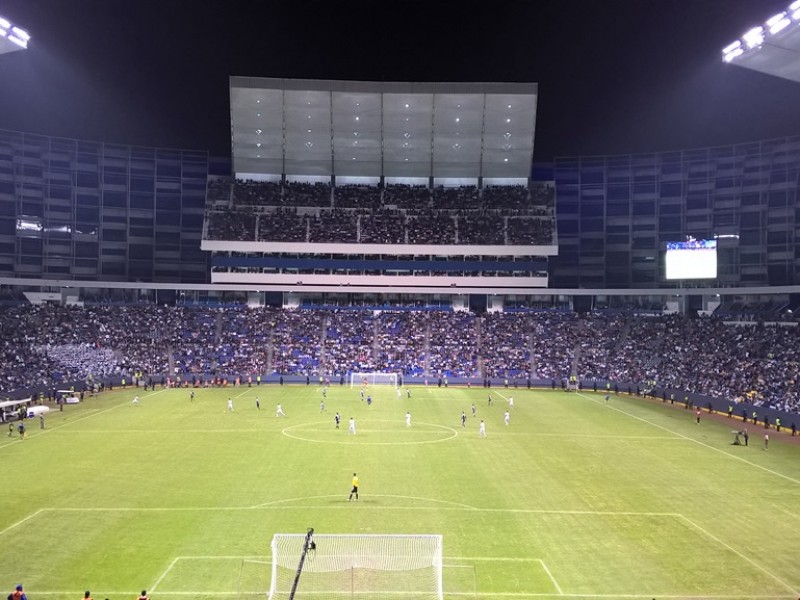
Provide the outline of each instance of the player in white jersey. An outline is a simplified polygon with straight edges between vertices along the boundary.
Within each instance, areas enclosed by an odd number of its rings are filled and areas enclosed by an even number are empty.
[[[282,405],[279,403],[277,406],[276,413],[276,417],[285,416],[285,414],[282,408]]]
[[[234,411],[234,407],[232,399],[229,398],[227,402],[227,410],[228,412],[232,412]]]
[[[481,420],[480,424],[479,425],[479,437],[487,437],[484,420]]]
[[[410,427],[411,425],[411,413],[409,412],[408,411],[405,415],[405,419],[407,427]]]
[[[504,414],[504,423],[507,427],[509,425],[510,415],[509,411],[506,411]]]
[[[354,418],[351,417],[349,421],[349,434],[355,435],[356,433],[356,424]]]

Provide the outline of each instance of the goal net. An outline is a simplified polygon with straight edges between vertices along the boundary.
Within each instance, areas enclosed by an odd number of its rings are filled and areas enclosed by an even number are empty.
[[[365,385],[369,386],[382,385],[387,385],[396,388],[398,387],[398,377],[397,373],[365,372],[351,372],[350,386],[351,388]]]
[[[375,599],[386,600],[406,598],[442,600],[442,535],[322,535],[314,535],[314,548],[307,551],[301,572],[298,573],[298,564],[303,553],[306,534],[276,534],[272,541],[272,573],[269,600],[289,600],[296,575],[300,575],[293,600],[318,600]]]

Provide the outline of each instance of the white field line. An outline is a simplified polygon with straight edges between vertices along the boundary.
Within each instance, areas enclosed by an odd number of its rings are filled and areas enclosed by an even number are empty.
[[[543,569],[552,582],[555,588],[559,595],[563,595],[563,591],[558,583],[543,560],[540,559],[539,561]]]
[[[668,432],[674,435],[719,453],[732,459],[738,460],[753,467],[757,468],[796,484],[800,485],[800,480],[791,477],[752,462],[746,459],[685,435],[653,422],[610,405],[606,405],[598,400],[579,392],[576,395],[583,398],[598,404],[604,405],[611,409],[634,419],[650,425]]]
[[[149,587],[150,592],[153,593],[155,592],[158,586],[163,580],[178,561],[181,557],[175,557],[173,560],[157,579],[152,586]]]
[[[34,437],[54,431],[56,431],[82,421],[111,411],[130,404],[131,403],[125,402],[123,403],[82,416],[63,424],[44,429],[33,429],[28,436],[26,431],[26,438]],[[0,449],[13,445],[17,441],[15,433],[15,438],[13,442],[0,444]],[[147,398],[168,390],[165,389],[148,394],[142,398]]]
[[[452,505],[465,510],[477,510],[476,507],[469,505],[452,501],[429,498],[411,496],[379,494],[370,496],[370,497],[393,498],[432,502],[436,503]],[[296,501],[305,500],[343,497],[342,493],[307,497],[302,497],[279,500],[264,503],[253,506],[250,508],[262,508]]]
[[[37,516],[41,513],[48,509],[42,508],[32,513],[20,520],[7,527],[0,532],[0,537],[4,534],[29,520]]]
[[[268,503],[264,505],[219,507],[54,507],[41,509],[39,511],[68,512],[174,512],[253,511],[267,509],[321,509],[360,510],[373,509],[382,510],[457,511],[485,512],[490,513],[568,515],[606,516],[657,517],[684,518],[680,513],[662,512],[608,511],[576,510],[520,509],[485,508],[466,506],[414,506],[370,504],[363,502],[359,502],[359,509],[353,509],[353,502],[348,503],[343,496],[341,505],[288,505],[273,503]],[[339,497],[343,495],[339,494],[331,497]]]
[[[737,550],[707,530],[684,515],[680,515],[682,519],[691,526],[719,544],[726,548],[777,582],[785,588],[792,592],[796,596],[800,593],[786,582],[770,571],[741,552]]]

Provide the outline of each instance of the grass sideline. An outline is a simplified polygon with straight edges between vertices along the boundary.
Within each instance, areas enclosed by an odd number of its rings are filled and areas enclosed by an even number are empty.
[[[441,533],[444,537],[444,590],[448,598],[686,598],[713,599],[798,598],[800,579],[795,560],[800,553],[800,448],[772,432],[769,451],[762,450],[761,429],[752,432],[750,448],[731,446],[733,425],[704,417],[696,425],[693,412],[620,395],[605,403],[603,394],[542,390],[411,387],[412,397],[397,397],[393,388],[372,388],[373,406],[361,402],[357,388],[331,386],[323,413],[321,388],[313,385],[198,389],[192,402],[186,389],[140,393],[140,405],[132,406],[133,390],[116,390],[48,415],[44,431],[32,420],[28,439],[0,438],[7,488],[0,501],[0,580],[9,590],[22,581],[30,598],[75,599],[89,588],[95,598],[135,598],[143,588],[154,598],[263,598],[269,584],[270,539],[275,532],[364,533]],[[353,471],[361,478],[360,502],[347,501]],[[509,427],[502,424],[508,396],[515,398]],[[488,438],[478,438],[478,420],[486,420]],[[356,418],[357,435],[347,435],[347,420]],[[336,410],[343,417],[340,431],[332,425]],[[287,417],[275,417],[276,404],[281,403]],[[412,413],[412,427],[405,427],[405,411]],[[235,412],[226,412],[227,398],[234,400]],[[465,430],[459,421],[462,409],[468,416]]]

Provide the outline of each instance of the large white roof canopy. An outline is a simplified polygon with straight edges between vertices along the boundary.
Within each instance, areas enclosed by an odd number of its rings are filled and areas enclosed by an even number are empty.
[[[800,83],[800,0],[794,0],[786,9],[773,15],[762,24],[753,26],[722,50],[723,61],[736,65],[794,81]]]
[[[528,178],[532,161],[538,84],[498,83],[415,83],[336,81],[230,77],[233,167],[236,175],[249,174],[312,176],[347,176],[405,178]]]

